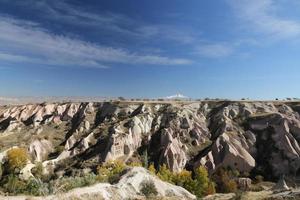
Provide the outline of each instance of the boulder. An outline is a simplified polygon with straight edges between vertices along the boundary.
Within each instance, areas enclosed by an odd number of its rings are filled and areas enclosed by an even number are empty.
[[[32,156],[34,160],[38,162],[42,161],[47,158],[48,154],[54,150],[51,142],[47,140],[44,139],[38,140],[39,139],[35,140],[29,145],[29,152]]]
[[[249,178],[239,178],[235,179],[235,180],[237,184],[238,188],[245,191],[245,190],[249,190],[251,186],[252,182],[253,181]]]

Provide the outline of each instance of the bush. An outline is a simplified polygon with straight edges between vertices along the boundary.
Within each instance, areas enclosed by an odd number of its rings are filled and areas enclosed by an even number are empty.
[[[7,152],[7,160],[8,168],[9,172],[14,173],[18,172],[19,171],[23,168],[24,168],[27,163],[28,159],[29,161],[29,156],[26,149],[22,148],[13,148]]]
[[[224,183],[224,192],[227,193],[235,193],[237,190],[237,183],[233,180],[229,180],[229,181]]]
[[[30,195],[37,196],[41,196],[41,195],[45,196],[45,195],[49,194],[48,184],[44,183],[39,179],[31,178],[26,183],[26,187],[23,192],[24,193]]]
[[[155,175],[156,174],[156,170],[153,163],[151,163],[148,168],[148,169],[150,172],[150,173]]]
[[[153,181],[148,180],[144,180],[141,184],[141,188],[140,190],[143,195],[147,197],[154,195],[155,197],[158,193],[157,190]]]
[[[264,188],[260,185],[251,185],[250,187],[250,191],[255,192],[259,192],[264,190]]]
[[[186,189],[190,192],[194,194],[195,194],[196,190],[197,190],[197,186],[196,181],[192,179],[192,174],[191,172],[186,170],[182,170],[182,171],[178,173],[174,176],[173,181],[176,185],[180,186]]]
[[[116,183],[117,182],[124,171],[125,170],[125,166],[123,162],[116,160],[118,161],[104,163],[103,165],[98,167],[97,169],[98,175],[98,180],[102,182]]]
[[[3,186],[4,192],[15,195],[20,194],[35,195],[33,196],[45,195],[49,194],[48,185],[45,183],[44,183],[39,179],[32,178],[28,180],[21,180],[18,176],[14,174],[9,174],[3,181]]]
[[[65,146],[61,145],[57,146],[55,148],[56,155],[57,153],[58,155],[62,153],[65,149]]]
[[[43,178],[43,166],[41,162],[37,162],[39,163],[36,163],[35,167],[31,169],[31,173],[35,176],[33,177],[41,179]]]
[[[142,167],[142,163],[138,162],[130,162],[128,165],[128,166],[133,167]]]
[[[209,195],[217,193],[216,192],[215,186],[216,187],[214,182],[210,181],[209,181],[207,189],[205,193],[205,195]]]
[[[12,174],[5,178],[7,179],[4,182],[3,188],[5,192],[12,194],[19,194],[24,192],[26,187],[26,182],[23,181],[19,179],[16,175]]]
[[[206,195],[215,193],[215,184],[209,179],[208,174],[208,173],[205,167],[201,166],[200,167],[196,169],[195,173],[196,189],[194,193],[198,198],[202,197]]]
[[[148,159],[148,154],[147,150],[145,150],[142,155],[142,163],[143,167],[148,168],[149,163],[147,162],[149,162]]]
[[[256,183],[260,183],[264,181],[264,177],[260,175],[256,175],[258,176],[255,176],[255,181]]]
[[[81,177],[80,176],[76,177],[65,177],[51,182],[51,186],[53,193],[59,193],[68,191],[75,188],[88,186],[96,183],[97,181],[97,176],[94,174],[88,174]]]
[[[1,161],[0,163],[0,181],[2,179],[3,171],[3,167]]]
[[[163,167],[162,165],[157,173],[157,175],[161,180],[169,182],[175,184],[184,188],[190,192],[194,194],[199,198],[203,197],[205,195],[211,194],[215,193],[215,184],[209,179],[208,174],[206,168],[201,166],[195,170],[195,176],[193,180],[192,173],[186,170],[182,170],[181,172],[175,173],[171,172],[166,166],[167,165],[163,165]]]
[[[215,173],[213,177],[213,178],[217,185],[217,192],[224,193],[233,193],[237,191],[237,184],[233,179],[235,178],[231,170],[228,170],[224,168],[219,168]]]
[[[159,171],[158,169],[157,175],[161,180],[166,181],[172,183],[173,183],[173,178],[174,174],[167,168],[165,164],[164,163],[161,167],[160,165]]]

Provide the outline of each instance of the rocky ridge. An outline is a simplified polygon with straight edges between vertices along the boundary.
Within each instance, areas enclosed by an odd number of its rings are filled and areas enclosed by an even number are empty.
[[[146,150],[149,161],[157,166],[165,164],[173,171],[179,171],[185,168],[191,170],[201,165],[206,166],[211,173],[220,166],[229,166],[243,172],[261,174],[270,179],[279,177],[283,174],[298,175],[300,167],[300,116],[300,103],[294,102],[257,102],[205,101],[203,102],[152,102],[137,103],[133,102],[73,103],[55,103],[31,104],[16,106],[0,106],[0,162],[5,156],[5,151],[16,146],[25,146],[29,151],[33,160],[22,171],[25,178],[31,176],[31,169],[36,161],[42,162],[45,168],[44,173],[54,172],[73,173],[79,173],[84,169],[94,169],[98,164],[110,160],[122,160],[128,163],[140,158]]]

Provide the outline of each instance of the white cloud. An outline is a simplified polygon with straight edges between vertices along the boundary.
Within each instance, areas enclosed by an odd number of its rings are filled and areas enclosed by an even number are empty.
[[[62,0],[53,2],[49,1],[40,1],[38,2],[31,0],[21,1],[13,2],[21,7],[25,7],[28,9],[42,11],[43,13],[42,17],[48,20],[71,25],[84,27],[90,30],[103,30],[106,32],[116,33],[122,36],[127,36],[144,41],[150,38],[157,40],[163,40],[179,42],[183,44],[191,43],[197,38],[191,33],[194,32],[186,27],[179,28],[170,25],[160,24],[148,24],[140,20],[134,19],[122,14],[107,12],[100,12],[96,13],[92,12],[92,9],[88,9],[88,5],[84,10],[82,7],[77,7]]]
[[[108,47],[61,35],[54,34],[42,28],[37,24],[0,16],[0,56],[1,60],[12,62],[29,63],[53,65],[64,65],[73,66],[92,67],[105,68],[110,64],[118,63],[123,64],[165,65],[180,65],[192,63],[189,59],[176,58],[170,58],[165,56],[148,54],[144,55],[119,48]]]
[[[234,51],[234,48],[231,46],[227,44],[219,43],[214,43],[210,44],[203,44],[197,47],[196,49],[196,53],[202,56],[212,58],[217,58],[230,56]]]
[[[176,26],[157,24],[159,25],[143,25],[139,27],[136,29],[136,33],[142,37],[146,37],[150,38],[151,37],[157,40],[157,39],[169,41],[174,41],[181,44],[191,44],[197,40],[197,35],[195,35],[194,31],[186,27],[174,27]],[[197,34],[199,35],[199,30]]]
[[[286,18],[279,15],[278,12],[279,5],[275,4],[276,1],[272,0],[227,0],[230,4],[239,18],[243,20],[244,26],[248,26],[249,30],[262,33],[274,38],[279,39],[289,38],[294,37],[298,37],[300,34],[300,20],[290,19]]]

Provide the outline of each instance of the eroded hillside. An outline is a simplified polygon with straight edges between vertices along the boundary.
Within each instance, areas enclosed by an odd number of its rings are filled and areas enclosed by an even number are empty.
[[[67,175],[79,173],[84,170],[95,170],[100,163],[110,160],[122,160],[128,163],[141,161],[146,151],[149,164],[153,162],[156,167],[165,163],[172,171],[179,171],[183,169],[193,170],[200,165],[204,165],[211,173],[220,166],[229,166],[245,173],[260,174],[269,179],[277,178],[283,174],[296,176],[300,168],[300,116],[300,103],[284,102],[200,102],[190,103],[178,102],[170,103],[158,102],[154,103],[114,102],[104,103],[56,103],[15,106],[0,106],[0,160],[4,157],[6,150],[15,146],[25,147],[29,149],[32,164],[28,164],[22,171],[23,176],[31,176],[31,171],[37,161],[42,162],[46,173],[53,172]]]

